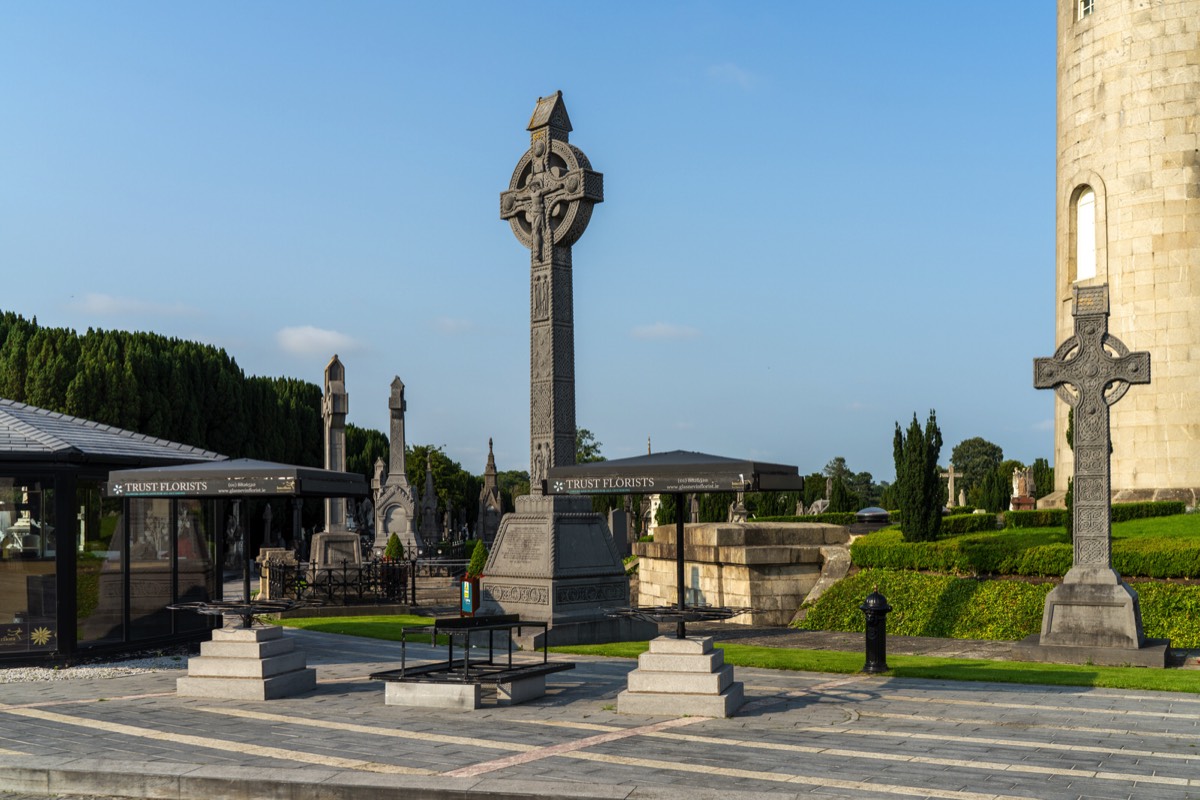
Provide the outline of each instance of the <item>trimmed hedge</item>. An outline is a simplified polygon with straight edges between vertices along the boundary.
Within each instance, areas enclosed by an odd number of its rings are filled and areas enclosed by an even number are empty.
[[[894,635],[1003,640],[1016,640],[1040,631],[1044,599],[1055,584],[1050,582],[1035,584],[1009,580],[983,580],[878,569],[863,570],[838,582],[808,607],[808,616],[795,627],[808,630],[864,631],[864,616],[859,606],[876,586],[894,609],[887,617],[887,632]],[[1173,647],[1200,648],[1200,586],[1147,582],[1132,584],[1138,593],[1145,635],[1150,638],[1170,638]]]
[[[983,514],[966,513],[942,517],[941,529],[943,535],[952,535],[986,531],[995,531],[997,527],[997,515],[989,513]]]
[[[1171,516],[1185,513],[1186,507],[1182,501],[1157,501],[1159,502],[1119,503],[1112,505],[1112,522],[1117,523],[1137,519]],[[1028,511],[1009,511],[1004,514],[1006,528],[1028,528],[1065,526],[1067,517],[1066,509],[1041,509]]]
[[[887,529],[856,539],[851,546],[852,561],[857,567],[909,570],[925,570],[961,575],[1013,575],[1037,577],[1061,577],[1070,569],[1072,562],[1072,546],[1065,530],[1019,532],[1012,529],[995,533],[979,533],[956,536],[932,542],[903,542],[899,531]],[[1113,568],[1124,577],[1171,578],[1200,578],[1200,542],[1168,538],[1140,537],[1113,540]]]

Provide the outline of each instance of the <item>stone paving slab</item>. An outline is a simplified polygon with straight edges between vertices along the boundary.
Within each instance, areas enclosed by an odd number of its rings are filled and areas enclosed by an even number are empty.
[[[305,800],[471,797],[668,798],[932,798],[982,800],[1132,797],[1200,798],[1200,695],[955,682],[736,668],[736,679],[745,683],[747,704],[732,718],[618,715],[615,701],[636,661],[572,656],[577,669],[549,677],[546,696],[522,705],[500,708],[490,696],[476,712],[384,706],[382,683],[368,680],[369,673],[397,665],[398,644],[289,630],[319,674],[314,692],[274,701],[237,702],[175,696],[176,671],[72,681],[0,685],[0,800],[79,796],[189,799],[278,797]],[[439,657],[445,650],[410,644],[408,658],[417,661]]]

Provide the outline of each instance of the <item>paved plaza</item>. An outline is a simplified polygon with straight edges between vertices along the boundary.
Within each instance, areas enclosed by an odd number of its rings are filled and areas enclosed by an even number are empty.
[[[615,712],[616,698],[634,661],[572,657],[578,667],[549,677],[547,696],[516,707],[494,706],[463,712],[384,706],[382,684],[368,680],[369,672],[399,664],[399,644],[289,629],[318,671],[318,689],[302,696],[266,702],[235,702],[176,697],[177,671],[77,680],[0,684],[0,798],[67,796],[183,798],[415,798],[419,797],[714,798],[788,797],[997,799],[1008,798],[1200,798],[1200,695],[938,681],[736,668],[749,701],[734,718],[624,716]],[[433,657],[431,647],[409,645],[409,656]]]

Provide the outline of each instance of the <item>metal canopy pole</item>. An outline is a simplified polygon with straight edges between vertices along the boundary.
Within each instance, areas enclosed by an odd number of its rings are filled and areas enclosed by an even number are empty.
[[[676,554],[677,604],[680,615],[677,623],[676,638],[681,639],[686,638],[686,628],[684,616],[686,611],[685,594],[684,530],[683,505],[685,495],[681,493],[674,493],[676,512]]]

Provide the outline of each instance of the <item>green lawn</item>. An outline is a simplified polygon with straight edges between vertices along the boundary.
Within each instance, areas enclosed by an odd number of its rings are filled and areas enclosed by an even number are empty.
[[[435,618],[412,615],[378,615],[372,616],[320,617],[291,618],[279,620],[282,626],[322,632],[396,641],[401,640],[401,631],[408,627],[419,627],[433,624]],[[429,643],[431,637],[427,634],[412,633],[407,637],[407,641]],[[444,644],[447,638],[439,636],[439,643]]]
[[[1058,665],[910,656],[889,656],[887,676],[896,677],[1095,687],[1200,693],[1200,671]],[[842,674],[853,674],[860,671],[864,662],[864,654],[835,651],[806,650],[729,644],[718,646],[724,649],[726,662],[736,666]],[[412,616],[363,616],[353,617],[300,618],[283,620],[285,626],[386,640],[398,640],[402,627],[432,624],[433,618]],[[633,659],[648,649],[648,642],[621,643],[550,648],[557,653],[593,655]]]

